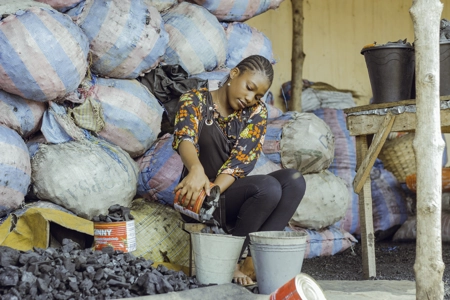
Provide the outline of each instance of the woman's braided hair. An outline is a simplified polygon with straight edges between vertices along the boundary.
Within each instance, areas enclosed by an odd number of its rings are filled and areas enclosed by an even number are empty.
[[[239,72],[249,71],[253,71],[260,72],[267,77],[271,85],[273,80],[274,74],[273,68],[272,65],[269,60],[262,56],[258,55],[251,55],[242,60],[236,67],[241,71]]]

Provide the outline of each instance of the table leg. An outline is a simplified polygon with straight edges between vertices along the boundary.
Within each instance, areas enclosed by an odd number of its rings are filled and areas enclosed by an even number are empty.
[[[359,194],[359,206],[360,224],[361,236],[362,252],[363,274],[365,280],[376,276],[375,247],[375,239],[373,225],[372,207],[371,184],[370,175],[365,182]],[[368,148],[367,138],[366,134],[361,136],[356,136],[357,168],[358,169],[367,154]]]

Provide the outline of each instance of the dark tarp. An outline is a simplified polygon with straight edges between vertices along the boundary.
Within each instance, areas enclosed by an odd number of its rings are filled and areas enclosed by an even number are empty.
[[[150,91],[159,101],[165,110],[162,119],[160,136],[166,133],[173,133],[174,127],[174,123],[179,97],[184,93],[192,89],[196,89],[209,86],[207,80],[188,76],[190,75],[179,65],[161,65],[152,70],[144,76],[140,78],[141,83],[147,87]]]

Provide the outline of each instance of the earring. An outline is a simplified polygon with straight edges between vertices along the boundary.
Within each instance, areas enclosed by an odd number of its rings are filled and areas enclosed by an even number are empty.
[[[231,84],[229,81],[227,85],[230,86]]]

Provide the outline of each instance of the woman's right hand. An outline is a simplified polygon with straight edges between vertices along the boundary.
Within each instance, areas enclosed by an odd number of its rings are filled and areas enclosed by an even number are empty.
[[[193,206],[203,188],[205,191],[208,197],[210,193],[210,182],[208,178],[204,172],[203,167],[199,166],[200,167],[193,166],[186,177],[175,187],[175,193],[180,190],[179,198],[174,200],[176,201],[183,199],[182,206],[189,208]],[[185,199],[182,198],[185,196]]]

